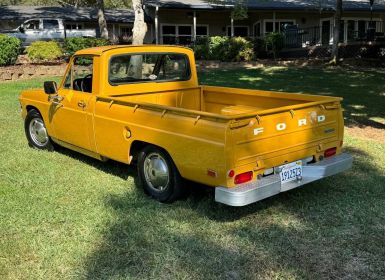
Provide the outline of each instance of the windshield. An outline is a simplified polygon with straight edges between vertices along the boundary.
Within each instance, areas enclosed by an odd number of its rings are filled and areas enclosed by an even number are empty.
[[[109,80],[111,84],[123,84],[139,82],[146,82],[175,81],[188,80],[190,77],[190,72],[187,55],[182,54],[166,53],[145,53],[141,54],[119,55],[111,58],[109,68]]]

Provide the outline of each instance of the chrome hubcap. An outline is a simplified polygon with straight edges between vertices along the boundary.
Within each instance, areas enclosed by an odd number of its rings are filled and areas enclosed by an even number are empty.
[[[162,156],[157,153],[152,153],[147,155],[144,161],[144,173],[145,179],[148,185],[157,191],[163,191],[167,188],[169,181],[169,169],[167,165],[166,161]]]
[[[48,141],[48,135],[45,127],[43,121],[39,118],[33,118],[29,124],[29,130],[30,136],[34,143],[39,146],[44,146]]]

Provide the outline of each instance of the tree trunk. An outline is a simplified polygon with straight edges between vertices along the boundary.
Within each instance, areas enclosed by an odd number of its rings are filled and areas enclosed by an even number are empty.
[[[98,21],[101,38],[108,39],[108,34],[107,23],[105,18],[104,9],[104,0],[97,0],[98,12]]]
[[[333,34],[333,39],[332,58],[331,63],[334,64],[338,64],[339,62],[339,47],[338,47],[340,39],[341,24],[342,12],[342,0],[337,0],[336,3],[336,7],[335,18]]]
[[[132,0],[132,4],[135,14],[134,26],[132,30],[133,31],[133,35],[132,44],[135,45],[139,45],[143,44],[144,38],[147,31],[147,26],[144,19],[144,12],[142,6],[142,1],[140,0]]]

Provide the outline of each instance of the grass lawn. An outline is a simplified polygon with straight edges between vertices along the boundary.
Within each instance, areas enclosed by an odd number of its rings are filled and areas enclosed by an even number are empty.
[[[385,279],[385,133],[385,73],[380,71],[361,71],[271,67],[254,69],[201,71],[200,76],[203,83],[221,85],[343,96],[348,128],[345,143],[346,149],[354,155],[355,163],[351,171],[303,187],[242,208],[233,208],[215,203],[212,192],[197,187],[188,199],[167,205],[150,200],[134,183],[135,169],[112,161],[103,163],[64,149],[52,153],[29,148],[24,133],[17,97],[22,89],[42,86],[42,79],[0,84],[0,279],[265,279]]]

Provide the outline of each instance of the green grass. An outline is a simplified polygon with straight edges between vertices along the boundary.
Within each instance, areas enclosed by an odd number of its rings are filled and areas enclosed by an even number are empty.
[[[213,202],[213,192],[196,186],[189,198],[172,204],[161,204],[150,199],[135,185],[136,171],[132,168],[112,161],[103,163],[64,149],[52,153],[29,148],[25,138],[17,98],[22,89],[41,86],[42,79],[0,84],[0,279],[265,279],[385,279],[385,144],[378,140],[346,135],[345,146],[355,157],[353,170],[265,200],[242,208],[232,208]],[[265,69],[202,72],[200,76],[205,83],[223,85],[341,95],[345,97],[345,106],[362,105],[369,124],[377,127],[384,117],[384,73],[379,71],[358,72],[311,69]],[[360,125],[365,120],[347,116],[355,122]],[[348,86],[354,83],[359,88]]]
[[[278,66],[270,67],[242,69],[236,69],[208,70],[201,73],[201,82],[206,84],[215,85],[223,85],[235,87],[250,88],[255,88],[267,90],[284,91],[298,93],[305,93],[338,96],[344,98],[343,104],[346,111],[346,125],[368,126],[385,129],[385,112],[384,108],[385,100],[385,70],[377,69],[364,71],[343,69],[327,68],[287,67]],[[382,122],[377,120],[382,118]]]

